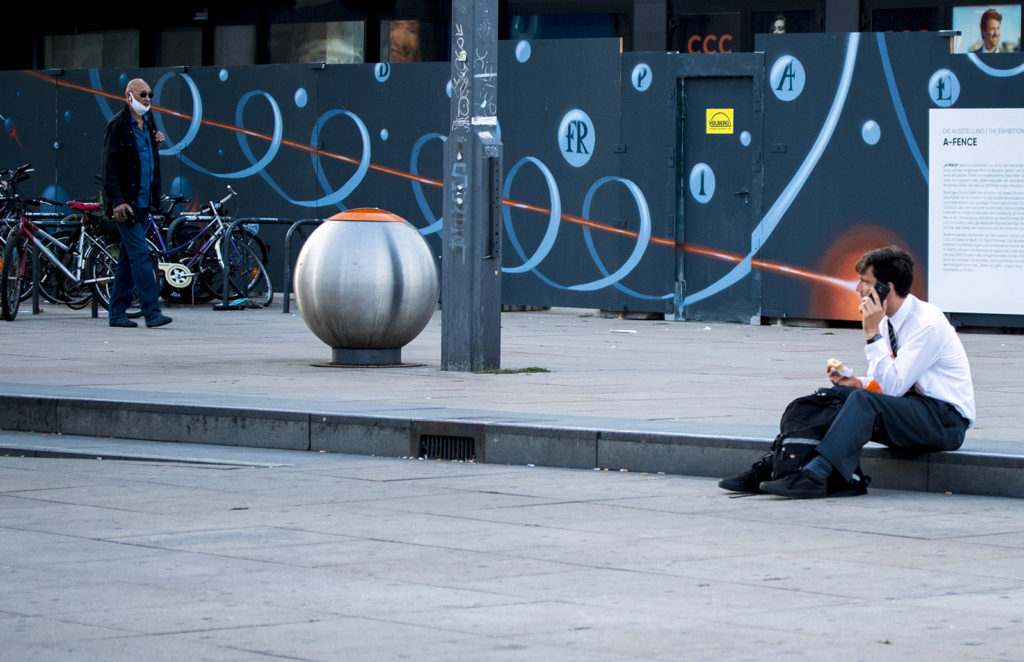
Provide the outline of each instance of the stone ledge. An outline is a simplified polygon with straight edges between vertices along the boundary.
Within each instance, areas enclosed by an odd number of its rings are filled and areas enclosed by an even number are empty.
[[[590,469],[594,468],[713,477],[730,476],[745,469],[770,447],[770,439],[745,436],[622,430],[630,423],[622,420],[616,429],[582,426],[577,418],[572,425],[521,423],[467,417],[465,412],[451,419],[432,417],[348,415],[233,407],[153,403],[132,403],[83,398],[0,395],[0,429],[132,439],[400,457],[415,455],[420,432],[473,436],[479,461],[496,464],[534,464],[540,466]],[[1024,456],[968,451],[912,455],[869,444],[862,455],[862,465],[874,487],[912,491],[945,492],[1024,498]]]

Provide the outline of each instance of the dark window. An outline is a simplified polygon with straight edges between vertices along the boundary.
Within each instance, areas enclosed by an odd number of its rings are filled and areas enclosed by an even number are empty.
[[[875,32],[902,31],[937,31],[942,29],[939,23],[939,13],[936,7],[930,8],[897,8],[875,9],[871,14],[872,19],[871,30]]]

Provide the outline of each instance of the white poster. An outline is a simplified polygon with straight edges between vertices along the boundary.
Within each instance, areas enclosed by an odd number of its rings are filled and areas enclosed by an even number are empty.
[[[928,298],[946,312],[1024,315],[1024,108],[1006,109],[931,109],[929,120],[929,231]]]

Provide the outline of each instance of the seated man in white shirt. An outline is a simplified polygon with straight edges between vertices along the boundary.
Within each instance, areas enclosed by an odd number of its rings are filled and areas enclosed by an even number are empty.
[[[867,339],[868,377],[845,377],[831,366],[826,369],[832,384],[848,388],[845,402],[816,448],[816,455],[795,473],[772,480],[765,480],[765,473],[771,474],[770,454],[743,474],[722,480],[718,485],[727,490],[745,492],[764,492],[790,498],[818,498],[828,496],[828,478],[834,471],[847,482],[853,480],[861,449],[870,440],[895,448],[917,451],[957,450],[963,442],[965,434],[975,418],[974,390],[967,356],[956,332],[938,308],[909,294],[913,278],[913,260],[904,250],[890,246],[865,253],[856,264],[863,330]]]
[[[867,252],[856,265],[863,328],[867,341],[865,352],[868,363],[868,377],[844,377],[831,366],[826,370],[833,384],[854,388],[818,446],[815,455],[799,472],[759,484],[762,492],[793,498],[818,498],[827,496],[827,478],[835,470],[849,481],[858,463],[861,448],[870,440],[904,450],[939,451],[958,449],[975,417],[974,391],[967,355],[954,329],[939,308],[910,294],[913,277],[913,260],[904,250],[892,246]],[[884,298],[879,296],[879,290],[889,290]]]

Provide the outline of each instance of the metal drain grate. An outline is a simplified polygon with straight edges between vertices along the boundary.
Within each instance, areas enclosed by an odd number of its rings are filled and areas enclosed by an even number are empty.
[[[418,457],[427,459],[458,461],[476,461],[476,445],[474,437],[446,435],[424,434],[420,436]]]

